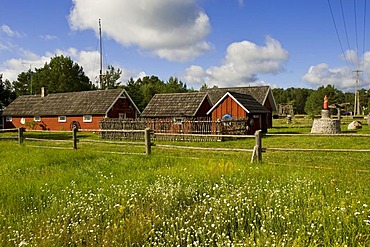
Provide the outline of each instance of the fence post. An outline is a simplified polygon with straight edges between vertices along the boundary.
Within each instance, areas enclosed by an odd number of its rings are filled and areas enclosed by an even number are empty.
[[[18,141],[20,145],[23,144],[24,140],[24,130],[21,126],[19,129],[18,127]]]
[[[151,153],[151,147],[150,132],[150,128],[146,128],[145,131],[145,143],[146,155],[150,155]]]
[[[262,162],[262,132],[261,130],[257,130],[255,133],[255,148],[253,153],[256,155],[256,158],[258,162]],[[254,161],[254,159],[251,160]]]
[[[78,128],[75,126],[72,131],[73,141],[73,149],[76,150],[77,150],[77,134]]]

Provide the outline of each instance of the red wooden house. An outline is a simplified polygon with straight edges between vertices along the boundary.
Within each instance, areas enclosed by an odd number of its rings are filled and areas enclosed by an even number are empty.
[[[141,113],[126,91],[121,89],[112,89],[110,90],[103,90],[78,92],[58,93],[45,95],[43,92],[39,95],[28,95],[20,96],[15,100],[4,110],[2,115],[5,117],[4,128],[17,128],[22,127],[43,130],[70,130],[75,126],[81,129],[99,129],[99,121],[106,118],[137,118]]]
[[[220,98],[207,113],[207,114],[212,116],[212,120],[216,121],[236,119],[245,119],[246,123],[246,134],[253,134],[257,130],[261,130],[266,133],[269,126],[268,119],[268,115],[271,111],[265,107],[258,102],[251,96],[247,94],[242,94],[234,92],[227,92],[224,96]]]
[[[273,112],[277,112],[277,108],[273,94],[270,86],[251,86],[247,87],[242,87],[220,88],[213,88],[203,90],[208,93],[212,104],[214,105],[228,92],[233,92],[252,96],[256,101],[269,110],[269,113],[267,114],[268,128],[272,128],[272,120]]]

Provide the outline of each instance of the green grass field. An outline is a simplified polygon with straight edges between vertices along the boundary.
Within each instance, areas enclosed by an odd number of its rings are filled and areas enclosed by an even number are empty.
[[[82,141],[85,139],[98,139],[93,135],[80,136],[79,150],[51,149],[34,146],[46,146],[71,147],[70,143],[51,141],[36,142],[27,140],[21,147],[15,140],[0,140],[0,246],[250,246],[370,246],[370,153],[328,152],[306,152],[274,151],[263,153],[263,163],[250,163],[251,152],[205,151],[152,147],[152,155],[144,156],[144,147],[139,145],[91,143]],[[369,137],[266,136],[263,140],[263,147],[362,149],[370,149]],[[253,139],[203,143],[170,143],[174,145],[244,148],[249,149],[255,144]],[[279,121],[269,133],[309,133],[309,123],[297,122],[289,125]],[[356,134],[368,134],[370,129],[366,125]],[[139,154],[117,154],[108,152],[141,153]]]

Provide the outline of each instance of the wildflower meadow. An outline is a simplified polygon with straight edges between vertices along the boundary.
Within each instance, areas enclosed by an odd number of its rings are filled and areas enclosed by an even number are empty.
[[[215,152],[163,149],[154,147],[152,156],[110,154],[99,152],[100,146],[96,145],[76,151],[72,150],[35,148],[3,140],[0,147],[0,238],[1,246],[370,246],[370,159],[368,153],[307,153],[265,152],[262,163],[250,163],[250,153],[236,152]],[[264,140],[265,145],[273,146],[278,142],[302,145],[298,139],[275,140],[271,137]],[[210,145],[244,146],[243,141],[227,141]],[[341,145],[355,145],[351,139],[340,139]],[[370,144],[359,141],[359,149]],[[321,139],[312,140],[320,145]]]

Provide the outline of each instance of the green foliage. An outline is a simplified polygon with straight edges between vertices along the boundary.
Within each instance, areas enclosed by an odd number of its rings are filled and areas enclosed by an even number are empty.
[[[25,95],[29,94],[33,94],[34,91],[32,87],[33,83],[32,82],[32,77],[34,72],[33,72],[30,70],[26,72],[22,72],[17,76],[17,80],[15,81],[13,81],[13,87],[17,96]]]
[[[117,81],[120,79],[122,72],[122,70],[118,68],[117,71],[113,66],[109,65],[107,70],[103,76],[102,74],[102,83],[101,88],[104,89],[113,89],[118,88],[118,87],[121,82]]]
[[[168,81],[165,83],[165,87],[164,91],[167,93],[181,93],[189,91],[187,89],[186,83],[184,83],[176,78],[172,77],[170,77]]]
[[[26,121],[28,122],[24,122],[26,123],[24,124],[27,129],[34,130],[37,128],[38,123],[35,121]]]
[[[176,78],[172,77],[171,76],[167,82],[162,81],[158,77],[154,76],[148,77],[150,76],[144,76],[146,77],[140,78],[135,81],[131,78],[124,87],[131,97],[135,103],[136,103],[140,110],[143,110],[155,94],[164,93],[177,93],[190,92],[187,88],[186,84]]]
[[[311,92],[307,99],[306,103],[304,108],[306,113],[312,116],[319,114],[323,108],[323,100],[326,94],[327,98],[328,96],[329,106],[330,104],[339,103],[345,103],[345,98],[344,94],[333,86],[329,85],[325,86],[327,87],[322,86],[320,87],[315,91]]]
[[[273,91],[274,97],[277,104],[291,104],[293,105],[294,113],[297,114],[305,114],[304,107],[307,99],[310,94],[313,90],[309,89],[301,88],[290,88],[286,89],[278,88],[274,88]]]
[[[45,87],[48,92],[53,93],[63,92],[84,91],[91,90],[95,88],[89,79],[85,74],[82,68],[69,57],[65,57],[62,55],[51,58],[50,62],[45,64],[43,68],[36,68],[34,73],[30,69],[27,73],[23,72],[18,75],[17,81],[13,82],[13,86],[17,94],[18,95],[31,94],[40,92],[42,87]]]
[[[311,116],[314,116],[319,113],[322,108],[323,98],[326,94],[329,98],[329,104],[340,103],[351,103],[342,110],[352,112],[355,99],[354,93],[350,92],[346,92],[344,93],[331,85],[327,86],[320,86],[317,90],[301,88],[289,88],[285,89],[281,88],[274,88],[273,91],[274,97],[277,104],[292,104],[294,109],[294,114],[307,114]],[[361,109],[365,115],[369,112],[370,90],[360,89],[359,91],[360,97]]]
[[[8,80],[3,81],[2,76],[2,74],[0,74],[0,110],[4,108],[12,102],[15,98],[15,93],[12,89],[12,87],[10,81]]]

